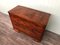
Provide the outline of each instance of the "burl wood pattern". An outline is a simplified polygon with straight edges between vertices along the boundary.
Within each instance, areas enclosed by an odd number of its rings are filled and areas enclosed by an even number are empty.
[[[50,14],[40,11],[29,8],[21,6],[16,6],[16,7],[9,11],[9,14],[14,28],[18,30],[15,31],[22,32],[23,32],[28,35],[35,39],[35,40],[40,41],[41,40],[46,26],[49,18]]]

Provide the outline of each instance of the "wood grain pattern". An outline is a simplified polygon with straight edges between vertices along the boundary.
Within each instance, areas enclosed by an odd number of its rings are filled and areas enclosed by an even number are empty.
[[[0,45],[60,45],[60,35],[58,35],[49,31],[45,31],[43,38],[44,39],[40,42],[37,42],[33,40],[31,40],[33,39],[23,33],[22,32],[20,33],[14,32],[16,31],[13,31],[17,29],[13,29],[13,27],[9,16],[5,14],[1,13],[0,14]]]
[[[18,32],[22,32],[30,36],[36,40],[39,41],[43,40],[42,39],[42,37],[44,33],[45,28],[47,24],[48,20],[50,16],[50,15],[51,14],[40,11],[32,9],[26,7],[20,6],[16,6],[16,7],[9,11],[9,14],[14,28],[18,30]]]

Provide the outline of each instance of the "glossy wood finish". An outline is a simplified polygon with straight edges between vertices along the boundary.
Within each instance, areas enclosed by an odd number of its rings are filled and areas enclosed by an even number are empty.
[[[19,32],[23,32],[28,35],[35,39],[35,40],[40,41],[41,40],[46,26],[49,18],[50,14],[40,11],[32,9],[26,7],[20,6],[16,6],[16,7],[9,11],[9,14],[14,28],[19,30],[17,31]]]
[[[56,34],[49,31],[45,31],[43,38],[41,42],[37,42],[33,40],[31,40],[33,39],[23,33],[21,32],[22,33],[18,33],[14,31],[16,29],[13,29],[11,22],[11,21],[8,15],[1,13],[0,14],[0,45],[60,45],[60,36]]]

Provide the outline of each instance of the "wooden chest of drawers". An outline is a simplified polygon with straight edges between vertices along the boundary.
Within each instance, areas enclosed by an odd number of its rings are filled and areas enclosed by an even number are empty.
[[[8,12],[12,22],[13,26],[13,28],[17,30],[18,32],[22,32],[28,35],[34,39],[38,41],[41,41],[43,34],[45,30],[45,28],[48,22],[48,20],[50,16],[50,15],[51,14],[40,11],[29,8],[21,6],[17,6]]]

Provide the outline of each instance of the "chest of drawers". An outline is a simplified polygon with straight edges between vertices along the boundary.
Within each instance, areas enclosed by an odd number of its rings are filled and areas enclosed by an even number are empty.
[[[18,32],[22,32],[26,34],[27,35],[28,35],[34,39],[34,40],[41,41],[43,35],[45,30],[45,28],[48,22],[50,15],[51,14],[47,13],[33,9],[22,6],[16,6],[16,7],[12,9],[9,11],[8,12],[13,25],[13,28],[17,30]]]

